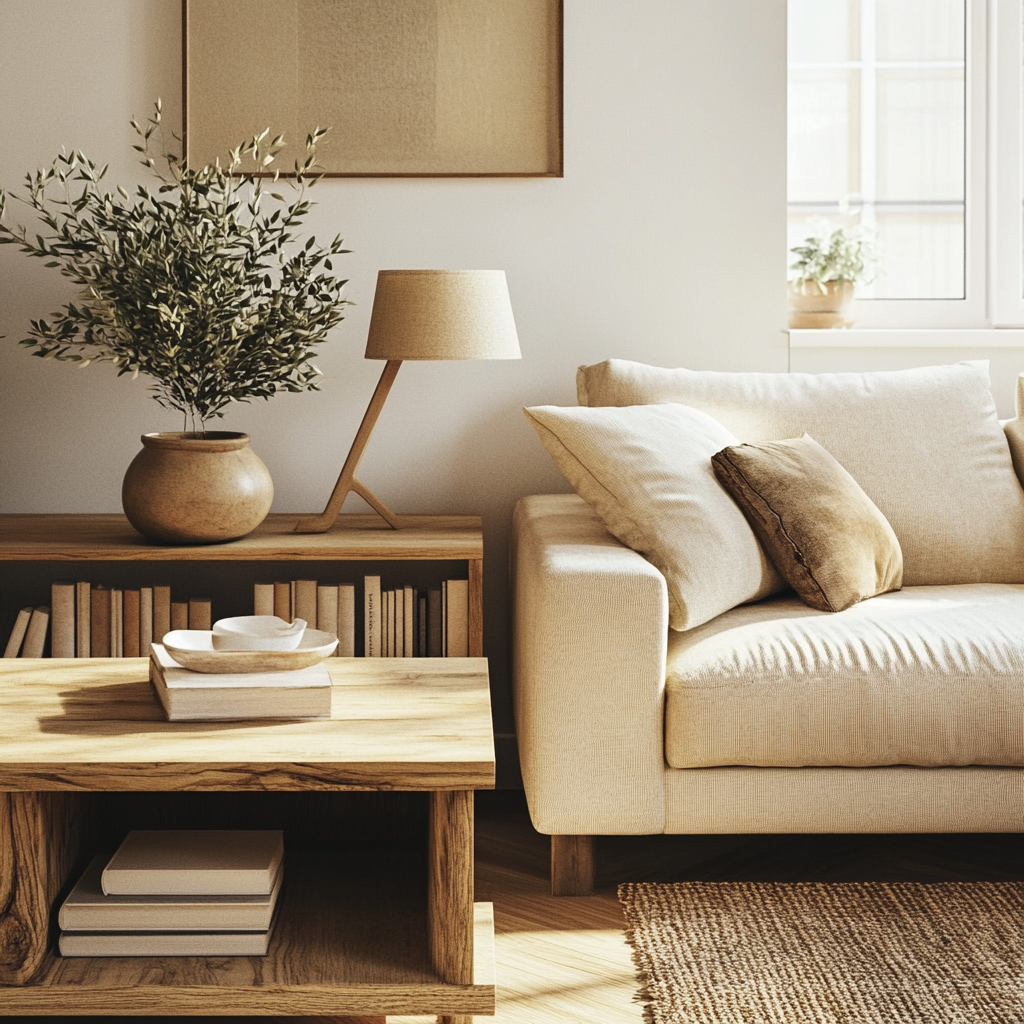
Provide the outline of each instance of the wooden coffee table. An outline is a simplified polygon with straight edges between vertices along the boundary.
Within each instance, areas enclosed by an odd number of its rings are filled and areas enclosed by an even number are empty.
[[[0,661],[0,1015],[334,1015],[437,1014],[451,1024],[494,1013],[493,924],[490,904],[473,904],[473,790],[494,787],[494,758],[486,661],[482,659],[328,659],[334,685],[332,719],[288,722],[168,723],[151,691],[145,659]],[[54,903],[90,854],[90,820],[96,792],[169,792],[328,791],[340,790],[426,791],[430,805],[425,854],[370,853],[334,848],[286,849],[286,885],[278,924],[267,957],[181,958],[62,958],[55,953]]]

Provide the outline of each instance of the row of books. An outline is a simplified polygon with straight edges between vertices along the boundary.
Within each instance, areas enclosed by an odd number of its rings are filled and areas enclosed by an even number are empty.
[[[48,631],[51,639],[51,656],[56,658],[115,657],[136,657],[148,655],[151,642],[176,629],[210,629],[212,625],[212,606],[209,598],[192,598],[186,601],[172,601],[171,586],[160,585],[135,589],[112,588],[102,584],[58,581],[51,585],[51,603],[49,607],[20,609],[5,649],[4,657],[42,657]]]
[[[168,631],[180,629],[211,630],[213,605],[208,597],[174,602],[169,585],[123,589],[87,582],[53,582],[50,606],[20,609],[5,649],[4,657],[42,657],[49,632],[53,658],[147,656],[152,642],[160,642]],[[439,587],[422,590],[409,586],[382,590],[380,576],[365,576],[363,583],[363,653],[368,657],[464,657],[469,655],[469,584],[464,578],[442,581]],[[254,584],[254,615],[277,615],[288,622],[301,617],[311,626],[338,637],[337,657],[356,656],[356,584],[322,584],[315,580],[295,581]]]
[[[63,956],[193,956],[266,955],[274,924],[284,873],[283,833],[278,830],[150,830],[130,832],[115,854],[95,856],[58,911],[59,949]]]

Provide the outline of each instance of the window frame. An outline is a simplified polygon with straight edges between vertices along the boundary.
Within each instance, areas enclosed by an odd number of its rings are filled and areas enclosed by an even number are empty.
[[[989,143],[988,185],[990,194],[988,307],[991,324],[998,327],[1024,327],[1024,158],[1024,127],[1021,122],[1024,112],[1024,0],[990,0],[988,43],[989,72],[988,111]]]
[[[1021,27],[1024,16],[1024,0],[965,0],[965,206],[964,217],[965,263],[964,298],[938,299],[855,299],[856,327],[870,330],[945,329],[970,329],[1024,325],[1024,296],[1013,302],[1012,278],[1021,281],[1023,231],[1021,221],[1022,178],[1021,145]],[[1005,231],[1006,212],[1015,202],[1018,213],[1011,232]],[[1015,48],[1006,44],[1006,26],[1015,16],[1018,29],[1011,34]],[[1015,139],[1009,141],[1005,126],[1009,122]],[[1008,152],[1014,159],[1004,164]]]

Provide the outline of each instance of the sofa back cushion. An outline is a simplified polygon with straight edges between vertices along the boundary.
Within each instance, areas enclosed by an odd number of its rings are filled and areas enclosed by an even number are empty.
[[[564,408],[545,405],[524,410],[547,450],[580,497],[588,502],[614,536],[646,557],[667,579],[670,627],[677,630],[692,628],[743,602],[757,600],[782,588],[782,580],[766,557],[745,517],[714,477],[711,459],[716,452],[736,441],[725,428],[700,411],[676,403],[628,408]]]
[[[991,582],[1024,583],[1024,492],[1013,471],[1007,439],[999,424],[991,395],[986,362],[977,361],[908,370],[871,373],[806,374],[736,373],[658,368],[618,359],[578,369],[577,386],[581,406],[629,406],[641,404],[682,403],[706,412],[744,442],[779,440],[810,433],[853,477],[892,525],[903,552],[905,586]]]

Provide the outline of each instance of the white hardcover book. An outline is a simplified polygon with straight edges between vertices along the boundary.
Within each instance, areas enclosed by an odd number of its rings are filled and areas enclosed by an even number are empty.
[[[449,580],[446,587],[447,597],[447,619],[446,626],[447,646],[446,657],[469,657],[468,602],[469,597],[468,580]]]
[[[254,583],[254,610],[253,614],[259,616],[272,616],[275,614],[274,605],[274,583]]]
[[[76,582],[75,588],[76,594],[76,657],[81,658],[91,657],[91,583],[87,581]]]
[[[32,607],[21,608],[17,616],[4,653],[4,658],[15,658],[19,656],[28,627],[32,617],[33,611]]]
[[[75,586],[73,582],[56,581],[51,586],[51,658],[75,658],[75,605],[76,601]]]
[[[157,895],[103,894],[102,873],[110,859],[109,854],[95,856],[65,900],[58,913],[58,926],[65,931],[182,931],[187,932],[268,931],[283,880],[283,861],[279,866],[270,894]]]
[[[301,618],[312,628],[319,628],[316,626],[318,615],[317,609],[318,589],[318,584],[316,580],[296,580],[294,584],[293,618]]]
[[[333,636],[337,637],[338,620],[338,585],[321,585],[317,587],[316,602],[317,615],[315,623],[308,623],[317,629],[328,633]]]
[[[103,895],[271,895],[284,855],[282,830],[136,830],[130,832],[100,874]]]
[[[184,669],[173,660],[162,645],[151,645],[150,680],[169,721],[234,721],[256,719],[330,718],[332,685],[330,674],[323,663],[292,671],[265,673],[200,673]]]
[[[58,941],[59,953],[65,957],[148,957],[187,956],[198,957],[247,956],[263,956],[267,954],[272,930],[260,932],[160,932],[61,932]]]
[[[150,646],[153,640],[153,587],[142,587],[140,591],[139,651],[141,656],[147,656],[150,650]]]
[[[355,586],[351,584],[341,584],[338,588],[338,613],[337,632],[339,643],[335,653],[340,657],[355,657]]]
[[[381,641],[382,637],[381,618],[381,576],[365,576],[364,581],[364,656],[369,657],[381,657]]]
[[[50,619],[50,609],[46,606],[41,606],[33,609],[24,638],[20,657],[27,658],[42,658]]]

